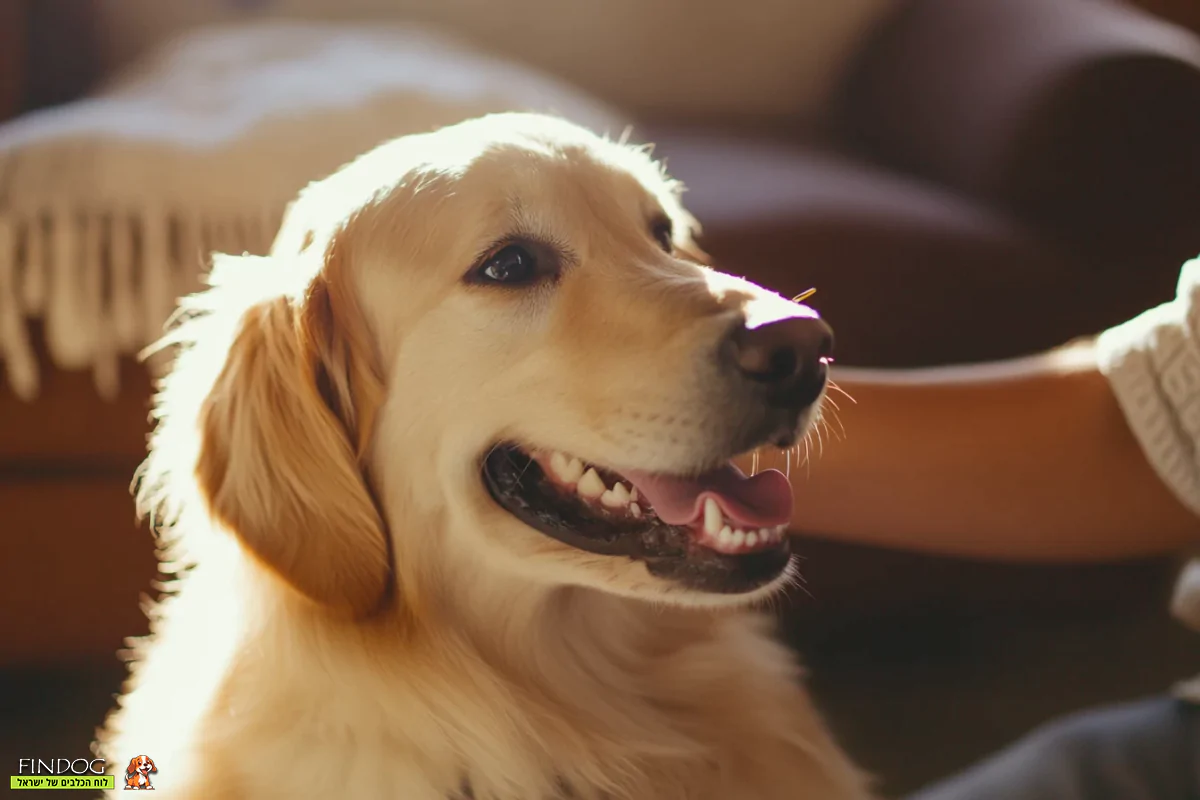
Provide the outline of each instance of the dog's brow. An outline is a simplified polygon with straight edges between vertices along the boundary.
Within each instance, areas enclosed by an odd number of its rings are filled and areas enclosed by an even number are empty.
[[[493,238],[478,252],[474,263],[478,263],[501,248],[509,244],[520,241],[536,243],[555,252],[563,267],[576,267],[580,264],[578,254],[566,239],[555,232],[542,220],[533,215],[519,196],[513,194],[506,198],[508,224],[508,232]]]

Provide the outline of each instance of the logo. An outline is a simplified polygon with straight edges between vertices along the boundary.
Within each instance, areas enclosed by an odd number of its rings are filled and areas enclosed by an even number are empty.
[[[150,775],[157,772],[157,768],[152,759],[146,755],[138,755],[131,759],[126,769],[125,778],[125,790],[154,790]]]
[[[10,776],[10,789],[83,789],[90,790],[115,789],[115,776],[105,774],[106,762],[101,758],[21,758],[18,762],[17,774]]]

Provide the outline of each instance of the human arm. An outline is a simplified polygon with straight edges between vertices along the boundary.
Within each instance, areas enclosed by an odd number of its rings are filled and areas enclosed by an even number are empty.
[[[840,407],[827,415],[820,442],[811,442],[809,464],[791,463],[796,501],[793,529],[827,538],[987,559],[1081,561],[1120,559],[1168,552],[1200,539],[1200,519],[1179,500],[1148,461],[1097,361],[1092,342],[1032,358],[997,364],[890,373],[847,369],[833,371],[836,382],[854,401],[833,390],[829,398]],[[784,467],[783,459],[765,453],[759,465]]]

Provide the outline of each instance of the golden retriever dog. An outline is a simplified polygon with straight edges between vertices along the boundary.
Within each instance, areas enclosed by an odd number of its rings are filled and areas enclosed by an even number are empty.
[[[185,301],[168,341],[180,349],[158,400],[158,422],[137,494],[162,535],[162,569],[179,579],[152,613],[152,636],[134,647],[132,678],[99,739],[102,754],[155,749],[159,791],[181,798],[395,798],[399,800],[765,800],[848,800],[867,796],[866,783],[828,734],[800,684],[798,667],[753,608],[796,578],[785,530],[793,509],[791,487],[778,470],[747,476],[729,461],[762,445],[789,447],[808,431],[824,396],[831,332],[811,309],[698,263],[679,189],[647,153],[547,116],[505,113],[386,143],[300,193],[267,257],[215,257],[210,290]]]

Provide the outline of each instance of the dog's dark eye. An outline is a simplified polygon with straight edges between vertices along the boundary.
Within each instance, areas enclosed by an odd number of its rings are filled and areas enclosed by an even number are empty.
[[[476,282],[494,284],[517,285],[532,283],[539,277],[538,265],[534,255],[527,249],[519,245],[510,245],[503,248],[490,257],[474,272],[473,277]]]
[[[668,220],[663,220],[653,224],[652,229],[652,234],[658,244],[666,253],[670,254],[674,252],[673,235],[673,230],[672,225]]]

